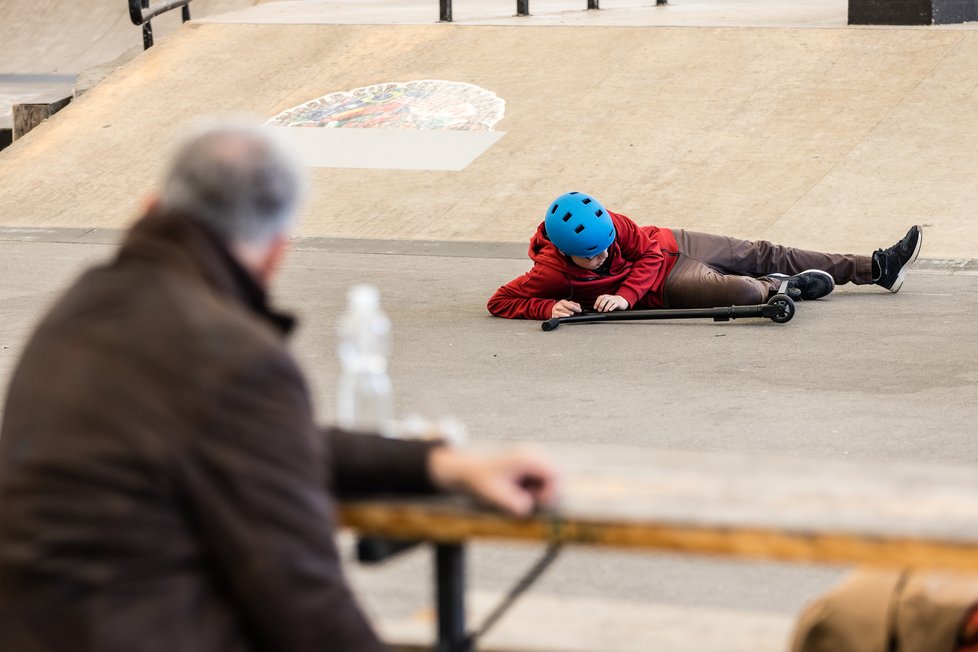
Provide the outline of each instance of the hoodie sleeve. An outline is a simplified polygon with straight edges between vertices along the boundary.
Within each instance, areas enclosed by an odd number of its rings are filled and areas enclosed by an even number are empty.
[[[545,320],[550,318],[552,309],[557,300],[570,296],[571,290],[566,277],[558,271],[544,265],[536,264],[530,271],[502,286],[492,295],[487,304],[488,311],[495,316],[512,319],[526,319]]]
[[[633,263],[632,269],[617,291],[632,307],[651,289],[663,268],[664,256],[658,243],[626,216],[612,213],[617,232],[616,239],[623,258]]]

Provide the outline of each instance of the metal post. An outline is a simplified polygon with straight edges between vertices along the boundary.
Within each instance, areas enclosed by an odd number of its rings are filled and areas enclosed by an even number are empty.
[[[517,16],[529,16],[529,0],[517,0]]]
[[[438,629],[437,652],[469,652],[466,634],[465,615],[465,582],[464,549],[463,544],[435,544],[436,578],[436,596]]]
[[[440,0],[440,22],[452,22],[452,0]]]
[[[191,20],[191,17],[189,8],[189,4],[182,6],[182,22],[187,22]]]
[[[147,20],[143,25],[143,37],[144,51],[153,46],[153,35],[151,21]],[[149,8],[150,0],[140,0],[140,6],[144,9]]]
[[[591,9],[598,10],[599,8],[599,0],[588,0],[588,10],[593,10]]]
[[[667,0],[656,0],[656,5],[666,5],[668,4]]]

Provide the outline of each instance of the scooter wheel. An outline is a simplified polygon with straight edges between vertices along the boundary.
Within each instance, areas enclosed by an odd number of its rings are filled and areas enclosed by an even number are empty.
[[[767,303],[778,307],[778,312],[770,318],[777,323],[786,323],[792,319],[795,313],[795,306],[794,302],[789,296],[782,294],[775,294]]]

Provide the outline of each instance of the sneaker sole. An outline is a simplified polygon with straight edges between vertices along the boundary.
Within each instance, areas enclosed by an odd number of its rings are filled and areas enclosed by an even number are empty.
[[[922,229],[917,225],[918,233],[916,247],[907,263],[902,267],[889,291],[892,293],[897,293],[902,286],[905,279],[906,272],[916,260],[919,254],[921,248],[923,236]]]
[[[800,273],[805,274],[810,273],[822,277],[829,282],[829,290],[821,295],[808,300],[816,300],[824,297],[833,292],[835,288],[835,283],[832,276],[823,270],[815,269],[809,269]]]

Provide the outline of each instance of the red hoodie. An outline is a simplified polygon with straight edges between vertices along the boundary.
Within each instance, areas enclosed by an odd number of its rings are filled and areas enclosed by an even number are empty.
[[[604,294],[618,294],[626,300],[631,308],[651,308],[664,306],[662,294],[665,280],[676,261],[677,244],[671,230],[652,226],[639,226],[628,217],[608,211],[616,230],[616,238],[609,248],[609,257],[599,270],[587,270],[574,264],[549,241],[542,222],[531,239],[528,253],[534,264],[530,271],[499,288],[488,301],[487,309],[498,317],[546,320],[550,318],[553,306],[558,300],[565,299],[577,302],[585,309],[591,309],[596,298]]]

